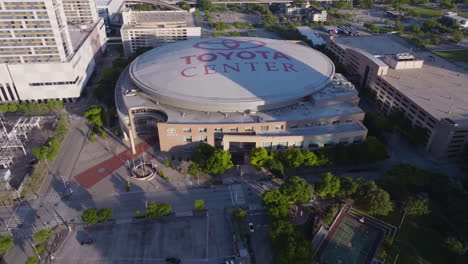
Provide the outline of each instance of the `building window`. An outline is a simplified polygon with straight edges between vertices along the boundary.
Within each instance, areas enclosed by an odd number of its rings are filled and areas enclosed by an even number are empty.
[[[288,127],[291,129],[293,129],[298,128],[298,124],[292,124]]]
[[[326,126],[327,124],[327,122],[326,121],[322,121],[318,123],[318,126]]]
[[[302,148],[304,143],[303,141],[296,141],[295,143],[294,141],[293,147],[298,148]]]
[[[283,130],[284,128],[284,126],[282,125],[276,125],[275,128],[275,130]]]
[[[191,152],[193,148],[191,147],[193,146],[185,146],[184,148],[184,152]]]
[[[262,147],[266,148],[267,149],[271,149],[272,147],[272,142],[262,142]]]
[[[353,143],[361,143],[363,141],[363,137],[361,136],[357,136],[353,138]]]
[[[230,132],[238,132],[238,128],[236,127],[234,128],[230,128]]]
[[[305,123],[305,127],[312,127],[312,123],[308,122],[309,123]]]
[[[183,128],[183,132],[191,132],[191,128]]]
[[[199,141],[207,142],[207,136],[200,136],[199,139]]]
[[[192,136],[184,136],[184,142],[188,143],[192,142]]]
[[[288,147],[288,142],[279,142],[277,145],[277,149],[284,149]]]
[[[245,131],[253,131],[254,130],[252,126],[248,126],[250,127],[245,127]]]
[[[346,118],[346,123],[349,123],[353,121],[353,119],[351,118],[347,119]]]
[[[347,137],[345,138],[340,138],[339,143],[342,144],[348,144],[349,142],[349,138]]]
[[[224,130],[221,128],[214,128],[214,132],[221,132]]]
[[[318,148],[319,146],[319,144],[315,142],[310,142],[308,145],[309,148]]]
[[[340,121],[338,120],[336,120],[332,122],[333,125],[340,124]]]
[[[207,128],[199,128],[199,132],[207,132]]]
[[[268,126],[261,126],[260,129],[262,131],[268,131]]]

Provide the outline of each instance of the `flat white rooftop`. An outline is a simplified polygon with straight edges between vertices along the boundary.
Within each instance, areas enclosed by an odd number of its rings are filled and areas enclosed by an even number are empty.
[[[130,77],[135,85],[158,100],[166,104],[191,110],[217,112],[238,112],[274,109],[291,104],[299,99],[317,92],[324,88],[331,80],[334,75],[334,65],[328,57],[312,48],[286,41],[258,38],[209,38],[205,39],[190,40],[167,45],[148,51],[136,59],[130,66]]]

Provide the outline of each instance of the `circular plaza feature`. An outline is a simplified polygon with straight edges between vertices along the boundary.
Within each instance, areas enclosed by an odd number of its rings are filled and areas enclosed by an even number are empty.
[[[153,49],[139,56],[131,65],[129,71],[132,82],[139,88],[158,101],[167,105],[196,111],[221,112],[243,112],[247,110],[268,110],[289,105],[308,95],[318,92],[330,82],[334,75],[334,66],[330,59],[323,54],[309,47],[288,41],[258,38],[208,38],[183,41]]]

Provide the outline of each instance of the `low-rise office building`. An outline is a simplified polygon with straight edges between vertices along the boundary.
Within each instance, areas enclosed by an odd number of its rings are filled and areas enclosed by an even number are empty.
[[[287,41],[257,38],[210,38],[201,40],[192,40],[170,44],[148,51],[137,58],[120,76],[116,89],[116,106],[125,139],[129,139],[134,150],[136,138],[143,135],[158,136],[160,150],[175,152],[191,152],[201,141],[237,154],[258,146],[274,150],[292,147],[315,150],[320,147],[361,142],[366,138],[367,130],[361,122],[365,114],[358,106],[359,98],[353,85],[340,74],[335,72],[334,64],[323,54],[305,45]]]
[[[385,36],[350,37],[333,39],[327,45],[328,49],[336,55],[340,63],[344,64],[351,74],[355,75],[360,88],[369,88],[375,93],[378,105],[385,114],[389,114],[395,109],[401,110],[412,123],[426,130],[426,151],[438,159],[455,159],[461,156],[468,142],[468,71],[428,51],[417,48],[401,38],[387,35]]]
[[[157,11],[133,11],[130,7],[123,10],[122,15],[123,25],[121,29],[121,35],[125,53],[127,56],[135,52],[138,48],[153,47],[158,47],[165,44],[180,41],[200,38],[201,34],[201,28],[196,25],[195,13],[183,10]]]

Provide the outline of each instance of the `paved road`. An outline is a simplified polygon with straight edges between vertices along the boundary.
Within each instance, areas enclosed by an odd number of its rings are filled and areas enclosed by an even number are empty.
[[[223,186],[208,188],[184,189],[160,192],[136,192],[122,193],[116,196],[112,196],[95,199],[81,195],[68,198],[55,193],[40,195],[37,199],[30,202],[25,202],[19,206],[11,207],[0,207],[0,218],[3,220],[14,235],[18,244],[22,244],[24,248],[16,247],[16,251],[9,255],[10,263],[23,263],[17,259],[24,260],[28,249],[24,245],[34,232],[34,230],[55,225],[58,223],[62,224],[66,222],[79,223],[81,214],[84,209],[93,207],[98,208],[109,207],[114,209],[114,218],[118,222],[134,217],[136,210],[144,211],[146,203],[153,202],[164,202],[170,204],[176,213],[183,213],[193,210],[193,205],[195,200],[200,199],[204,200],[206,208],[211,211],[217,213],[223,212],[225,207],[230,207],[237,204],[240,205],[244,199],[245,195],[241,186]]]

